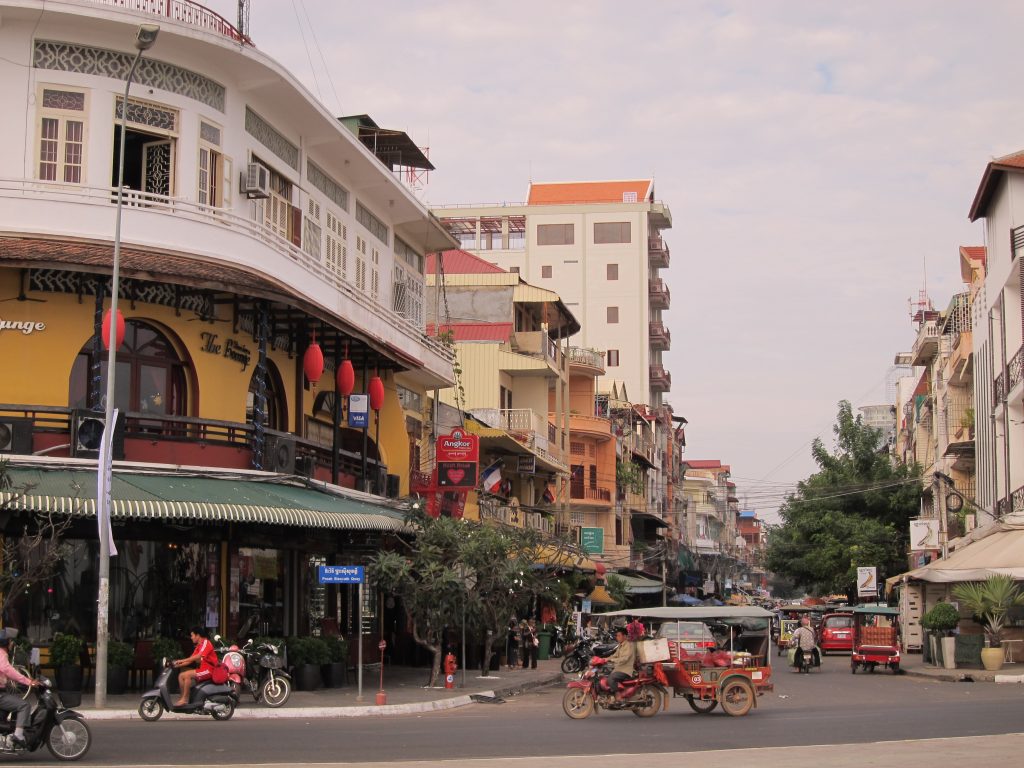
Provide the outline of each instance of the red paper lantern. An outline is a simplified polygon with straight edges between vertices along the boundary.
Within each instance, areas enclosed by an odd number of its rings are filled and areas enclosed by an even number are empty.
[[[337,391],[342,397],[347,397],[353,392],[355,383],[355,375],[352,362],[347,359],[343,359],[338,366],[336,376],[336,385]]]
[[[124,340],[126,330],[126,326],[124,317],[120,310],[117,310],[116,319],[116,337],[115,341],[116,345],[115,349],[119,349],[122,345]],[[109,350],[110,326],[110,309],[105,312],[102,322],[102,326],[101,335],[104,348]]]
[[[383,382],[379,376],[373,376],[370,380],[368,390],[370,407],[375,411],[379,411],[383,406],[385,394]]]
[[[323,373],[324,367],[324,358],[322,350],[319,344],[314,340],[307,348],[304,354],[303,363],[303,368],[306,378],[311,384],[316,385],[319,381]]]

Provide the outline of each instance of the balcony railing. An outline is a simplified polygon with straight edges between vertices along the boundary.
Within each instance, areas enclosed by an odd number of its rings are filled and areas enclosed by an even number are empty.
[[[424,327],[413,323],[401,315],[390,312],[364,293],[345,281],[316,258],[260,223],[227,209],[212,207],[173,197],[129,190],[124,197],[126,206],[144,209],[147,214],[172,217],[176,220],[195,222],[233,232],[260,242],[293,262],[295,266],[344,296],[372,316],[385,318],[389,324],[416,339],[432,352],[447,361],[453,361],[453,352],[438,339],[426,335]],[[0,198],[25,199],[81,205],[102,206],[108,210],[116,196],[116,188],[90,187],[35,180],[0,178]]]
[[[531,409],[473,409],[472,414],[489,426],[506,430],[517,441],[556,466],[564,467],[564,463],[558,456],[555,438],[556,428],[547,421],[546,414],[542,417]]]
[[[519,353],[541,358],[549,362],[557,368],[560,368],[559,362],[561,357],[557,342],[541,331],[522,331],[511,333],[511,343],[513,350]]]
[[[243,44],[252,45],[251,39],[242,33],[217,13],[197,3],[186,0],[90,0],[90,2],[147,13],[168,18],[202,29],[220,34]]]
[[[1022,345],[1010,359],[1005,369],[997,375],[993,383],[993,395],[995,404],[1004,403],[1009,393],[1024,377],[1024,345]]]
[[[651,321],[649,324],[649,341],[652,348],[664,351],[669,349],[671,345],[671,333],[667,326],[661,321]]]
[[[667,391],[671,389],[671,373],[665,369],[662,365],[650,365],[650,385],[652,389]]]
[[[670,290],[663,280],[659,278],[649,280],[649,300],[652,307],[663,309],[669,309],[671,301]]]
[[[1011,493],[1009,497],[999,499],[996,504],[996,509],[997,517],[1001,518],[1012,513],[1024,513],[1024,486],[1021,486]]]
[[[604,374],[605,370],[604,354],[592,349],[576,347],[569,347],[567,350],[567,355],[570,365],[585,367],[593,369],[600,372],[600,374]]]
[[[927,320],[921,324],[911,353],[912,365],[918,366],[926,364],[937,353],[939,336],[938,320]]]
[[[608,503],[612,502],[610,489],[600,487],[594,488],[570,484],[570,498],[576,500],[582,500]]]
[[[1011,229],[1011,236],[1012,259],[1017,259],[1024,247],[1024,225],[1022,225]]]
[[[670,252],[668,247],[662,237],[651,237],[649,240],[649,265],[656,268],[668,268],[670,264]]]

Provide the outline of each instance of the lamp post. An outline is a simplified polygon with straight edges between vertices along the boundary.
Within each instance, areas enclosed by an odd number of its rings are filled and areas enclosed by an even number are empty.
[[[116,210],[112,266],[108,355],[106,374],[105,416],[103,441],[108,446],[112,445],[115,392],[116,341],[117,323],[113,321],[117,316],[124,177],[126,132],[129,91],[135,72],[144,52],[154,44],[160,29],[158,25],[144,24],[138,28],[135,44],[137,52],[126,77],[121,117]],[[102,709],[106,703],[108,627],[109,602],[110,516],[107,494],[102,491],[106,484],[102,479],[111,472],[112,450],[101,452],[104,459],[98,463],[97,491],[97,515],[100,521],[98,534],[99,548],[95,686],[95,706]]]

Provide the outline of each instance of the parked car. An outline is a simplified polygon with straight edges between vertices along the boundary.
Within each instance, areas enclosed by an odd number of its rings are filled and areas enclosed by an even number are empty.
[[[701,654],[708,651],[714,651],[718,644],[713,633],[706,623],[696,621],[663,622],[654,637],[667,639],[672,660],[678,660],[680,648],[690,655]]]
[[[823,656],[830,651],[840,651],[851,652],[853,648],[853,631],[854,621],[852,612],[838,612],[825,615],[818,629],[818,644]]]

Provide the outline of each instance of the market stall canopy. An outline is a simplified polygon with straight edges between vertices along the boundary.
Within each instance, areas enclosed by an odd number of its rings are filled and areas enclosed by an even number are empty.
[[[114,468],[112,485],[112,519],[117,520],[195,520],[267,524],[341,530],[406,531],[404,512],[397,509],[328,490],[287,483],[264,473],[219,473],[215,476],[186,472],[125,470]],[[96,517],[96,472],[94,468],[71,468],[15,467],[8,467],[11,487],[0,492],[0,504],[11,510],[48,512],[72,516]]]
[[[1004,574],[1018,580],[1024,580],[1024,523],[1019,516],[1015,516],[1013,522],[1003,521],[972,532],[958,548],[945,558],[934,561],[924,566],[886,580],[887,588],[896,582],[917,580],[938,583],[952,583],[974,581],[982,581],[995,574]]]
[[[633,595],[642,594],[652,594],[661,593],[663,588],[662,582],[637,576],[634,576],[621,573],[615,573],[614,575],[626,583],[626,592]]]
[[[545,545],[539,548],[535,558],[535,567],[545,567],[569,569],[587,572],[594,572],[597,567],[596,563],[581,553],[551,545]]]

